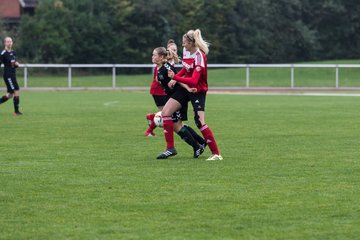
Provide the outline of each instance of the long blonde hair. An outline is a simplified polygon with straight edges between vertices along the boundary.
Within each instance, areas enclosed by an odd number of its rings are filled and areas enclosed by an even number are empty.
[[[189,30],[183,37],[189,41],[190,42],[191,42],[197,47],[203,51],[206,55],[209,53],[209,49],[210,43],[206,41],[202,38],[202,35],[200,29],[195,29],[197,30]]]

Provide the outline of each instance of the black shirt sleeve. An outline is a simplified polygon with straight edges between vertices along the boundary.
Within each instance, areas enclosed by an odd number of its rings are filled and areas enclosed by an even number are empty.
[[[169,81],[170,83],[171,78],[168,77],[168,70],[172,70],[176,75],[176,71],[175,67],[168,63],[166,63],[158,70],[158,74],[157,76],[158,80],[164,88],[167,93],[170,94],[175,90],[169,88],[168,85]]]

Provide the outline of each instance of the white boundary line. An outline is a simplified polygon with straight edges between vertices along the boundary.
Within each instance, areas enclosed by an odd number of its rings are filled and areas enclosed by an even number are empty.
[[[217,94],[236,95],[260,95],[267,96],[265,95],[280,96],[325,96],[327,97],[331,96],[336,97],[360,97],[360,93],[330,93],[310,92],[268,92],[270,91],[264,92],[248,92],[238,91],[240,92],[233,91],[229,92],[225,91],[210,91],[207,93],[212,94]]]
[[[325,92],[326,90],[319,90],[323,92],[318,92],[310,89],[304,90],[303,91],[299,90],[278,89],[276,90],[271,88],[258,90],[259,89],[251,89],[243,90],[245,89],[227,88],[211,88],[210,86],[208,94],[215,94],[238,95],[256,95],[293,96],[323,96],[346,97],[360,97],[360,92],[355,90],[351,91],[350,89],[343,89],[343,91],[339,90],[334,90],[334,92]],[[81,90],[86,91],[136,91],[140,92],[149,91],[149,87],[119,87],[115,88],[109,87],[74,87],[70,89],[66,87],[31,87],[33,88],[20,89],[23,91],[77,91]],[[115,102],[104,103],[105,106],[116,104]],[[0,88],[0,90],[7,90],[4,88]],[[328,89],[326,91],[332,91]]]
[[[104,106],[108,107],[109,106],[114,105],[120,102],[118,101],[113,101],[109,102],[105,102],[104,105]]]

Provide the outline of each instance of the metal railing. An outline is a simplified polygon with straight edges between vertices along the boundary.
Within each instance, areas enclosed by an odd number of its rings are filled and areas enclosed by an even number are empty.
[[[250,86],[251,80],[251,68],[287,68],[291,69],[289,78],[290,84],[290,89],[301,89],[295,86],[295,68],[330,68],[335,69],[334,84],[333,89],[341,89],[339,83],[339,69],[344,68],[360,68],[360,64],[208,64],[208,68],[246,68],[246,82],[245,89],[250,89],[254,88]],[[111,88],[114,89],[118,88],[117,83],[116,74],[117,76],[116,69],[119,68],[152,68],[155,66],[152,64],[20,64],[19,67],[24,68],[24,88],[28,89],[28,69],[31,68],[68,68],[68,84],[67,88],[72,90],[72,68],[112,68],[112,84]],[[360,89],[355,87],[350,87],[350,89]],[[275,87],[267,87],[269,90]],[[315,89],[317,87],[308,87],[309,89],[313,88]],[[181,64],[176,66],[181,67]]]

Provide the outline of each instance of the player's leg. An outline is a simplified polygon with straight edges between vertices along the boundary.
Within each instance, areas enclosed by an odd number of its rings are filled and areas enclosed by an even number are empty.
[[[20,97],[20,91],[18,90],[17,89],[14,93],[13,101],[14,107],[14,115],[18,116],[20,115],[24,115],[19,111]]]
[[[173,114],[173,118],[176,117],[176,121],[177,120],[174,124],[174,130],[180,137],[180,138],[193,148],[193,156],[194,158],[198,158],[204,151],[204,147],[197,142],[199,141],[196,140],[188,129],[189,128],[185,127],[181,120],[182,119],[187,120],[187,116],[182,117],[181,112],[182,111],[177,111],[177,112]],[[176,116],[174,116],[175,115],[176,113]]]
[[[148,137],[155,136],[155,133],[153,132],[156,127],[157,127],[154,121],[153,120],[156,113],[151,113],[146,115],[146,119],[148,120],[148,126],[149,124],[148,128],[145,133],[145,136],[150,136]]]
[[[207,144],[204,138],[199,135],[191,126],[184,124],[184,127],[188,129],[188,130],[196,141],[205,148],[207,145]]]
[[[3,95],[0,99],[0,104],[4,103],[9,99],[9,95],[7,94]]]
[[[204,111],[197,111],[195,112],[194,113],[194,118],[196,123],[199,128],[199,129],[207,143],[212,153],[212,155],[206,160],[223,160],[222,156],[221,156],[215,139],[213,134],[211,130],[205,122],[204,115],[205,117],[205,115]]]
[[[223,160],[222,156],[221,156],[214,136],[211,130],[207,124],[205,122],[205,105],[206,95],[204,94],[194,94],[191,96],[191,100],[194,110],[194,119],[196,124],[204,138],[210,149],[212,153],[212,155],[206,160]]]
[[[14,115],[18,116],[23,114],[19,111],[20,97],[20,88],[18,84],[15,76],[6,76],[4,79],[7,87],[8,93],[12,95],[10,96],[15,96],[13,97],[14,111]],[[9,100],[9,97],[8,98]]]
[[[7,94],[3,95],[0,99],[0,104],[5,103],[9,99],[13,97],[14,89],[12,83],[11,78],[10,78],[6,76],[4,76],[4,81],[6,85],[7,89]]]
[[[145,136],[155,136],[154,129],[157,127],[153,120],[154,117],[156,113],[149,113],[151,114],[147,114],[146,117],[149,126],[145,133]],[[157,95],[153,95],[153,98],[155,103],[158,108],[159,111],[161,111],[166,103],[168,99],[168,97],[167,96]]]
[[[183,124],[181,124],[181,128],[177,131],[178,135],[186,142],[193,147],[194,154],[193,155],[194,158],[198,158],[204,151],[205,147],[205,145],[201,145],[205,142],[205,140],[195,133],[196,135],[193,134],[194,132],[192,128]],[[189,99],[188,97],[188,93],[183,91],[183,92],[179,94],[175,94],[174,97],[176,99],[181,103],[182,107],[179,111],[175,112],[179,115],[177,116],[181,121],[187,121],[188,119],[187,113],[188,111],[188,103]],[[197,139],[198,136],[201,139]]]
[[[162,111],[163,121],[164,134],[166,142],[166,150],[157,157],[157,159],[164,159],[177,154],[176,150],[174,146],[174,140],[173,125],[172,114],[181,108],[181,104],[177,101],[171,98],[166,102],[166,103]]]

